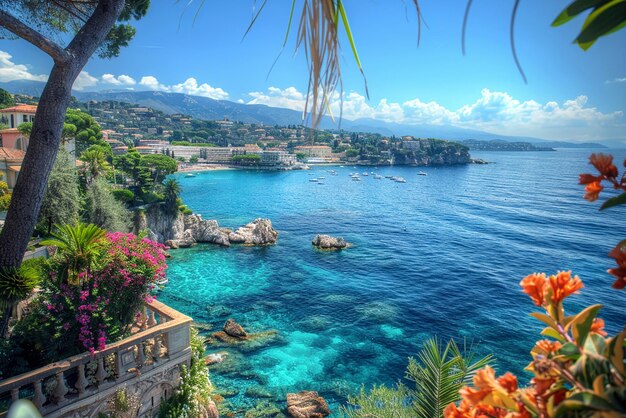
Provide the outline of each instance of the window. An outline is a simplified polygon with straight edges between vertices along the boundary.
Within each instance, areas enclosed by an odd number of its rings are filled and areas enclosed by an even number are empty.
[[[23,122],[28,122],[28,115],[24,114],[23,117]]]
[[[14,116],[12,113],[10,116],[10,128],[14,128],[15,126]]]

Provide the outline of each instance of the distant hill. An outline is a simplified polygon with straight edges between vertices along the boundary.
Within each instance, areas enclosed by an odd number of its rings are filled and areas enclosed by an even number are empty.
[[[465,140],[460,142],[472,151],[518,151],[522,152],[527,151],[555,151],[555,149],[551,147],[539,146],[534,145],[528,142],[512,142],[500,140],[483,141],[473,140]]]
[[[246,123],[256,123],[268,125],[302,125],[302,115],[299,111],[262,105],[248,105],[225,100],[216,100],[203,97],[186,95],[181,93],[168,93],[156,91],[111,91],[85,92],[74,91],[74,96],[81,101],[121,101],[148,107],[170,114],[179,113],[206,120],[219,120],[225,118]],[[343,120],[340,127],[350,131],[378,133],[389,136],[394,135],[398,136],[409,135],[420,138],[437,138],[453,140],[477,140],[482,141],[501,140],[511,142],[526,142],[543,147],[560,148],[606,148],[604,144],[592,143],[580,143],[561,141],[549,141],[537,138],[498,135],[487,132],[445,125],[418,125],[391,123],[373,119]],[[0,87],[10,92],[38,96],[43,89],[45,83],[33,81],[13,81],[0,83]],[[323,117],[320,127],[326,129],[336,129],[339,127],[328,117]],[[610,146],[626,146],[623,142],[613,141]]]

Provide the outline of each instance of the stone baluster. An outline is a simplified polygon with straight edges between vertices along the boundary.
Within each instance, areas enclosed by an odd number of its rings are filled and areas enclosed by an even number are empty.
[[[11,389],[11,398],[12,402],[15,402],[19,400],[19,388],[20,387]]]
[[[120,379],[122,376],[122,363],[121,354],[119,351],[115,352],[115,369],[116,379]]]
[[[98,384],[100,384],[104,381],[107,376],[107,374],[106,370],[104,366],[104,359],[105,358],[101,357],[97,359],[97,370],[95,376],[97,380]]]
[[[40,410],[41,410],[46,401],[46,397],[43,393],[42,386],[42,380],[38,380],[33,383],[34,391],[34,395],[32,400],[35,406]]]
[[[148,318],[147,312],[147,308],[144,306],[142,309],[141,317],[140,321],[141,321],[140,329],[143,330],[147,329],[147,316]]]
[[[65,401],[65,396],[68,391],[67,385],[66,387],[63,371],[56,373],[55,379],[56,383],[55,388],[53,392],[53,397],[56,404],[59,404]]]
[[[164,345],[166,352],[166,356],[169,356],[170,352],[169,336],[169,332],[166,332],[162,334],[163,347]]]
[[[88,382],[85,375],[85,365],[81,363],[78,367],[78,376],[77,380],[75,384],[75,387],[78,391],[79,395],[85,394],[85,390],[89,383]]]
[[[137,347],[137,354],[136,359],[137,367],[139,368],[143,366],[145,362],[145,355],[144,350],[143,343],[139,343],[136,347]]]
[[[159,362],[160,360],[162,349],[162,341],[160,333],[159,335],[155,336],[154,339],[153,350],[153,354],[155,362]]]
[[[149,318],[148,319],[147,323],[148,327],[152,327],[156,325],[157,324],[154,311],[150,310]]]

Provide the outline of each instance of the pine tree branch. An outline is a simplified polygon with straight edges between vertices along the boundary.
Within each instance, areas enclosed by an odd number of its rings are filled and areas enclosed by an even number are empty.
[[[64,64],[70,57],[67,51],[54,42],[44,36],[35,30],[31,28],[10,14],[0,9],[0,25],[16,35],[32,44],[50,56],[58,64]]]

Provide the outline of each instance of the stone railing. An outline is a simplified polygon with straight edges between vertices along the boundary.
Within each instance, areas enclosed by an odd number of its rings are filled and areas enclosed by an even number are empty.
[[[107,409],[102,404],[107,398],[118,390],[136,385],[141,381],[147,382],[150,376],[163,375],[162,371],[178,369],[178,365],[189,362],[191,357],[190,340],[190,326],[192,319],[157,301],[146,305],[140,319],[135,327],[133,335],[125,339],[107,346],[104,350],[91,354],[87,352],[5,380],[0,380],[0,399],[13,403],[19,399],[30,399],[44,417],[71,416],[81,416],[85,414],[71,413],[77,410],[94,409],[93,413]],[[157,383],[173,392],[173,384],[166,382],[158,382],[154,384],[149,383],[137,391],[141,397],[147,392],[155,393],[153,389]],[[156,405],[164,398],[170,397],[171,393],[160,393]],[[140,411],[155,407],[155,399],[151,399],[151,404],[147,408],[140,406]],[[138,416],[145,415],[138,412]]]

